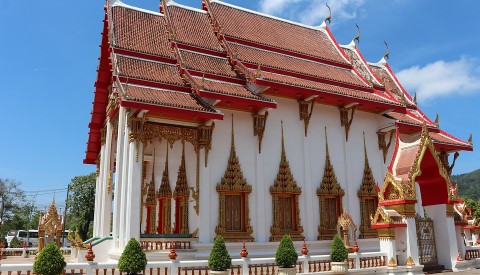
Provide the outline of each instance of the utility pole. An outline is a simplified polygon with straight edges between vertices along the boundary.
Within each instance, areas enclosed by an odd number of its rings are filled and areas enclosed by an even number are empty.
[[[67,194],[65,202],[65,206],[63,218],[63,222],[62,237],[62,246],[64,246],[65,232],[65,228],[67,220],[66,216],[68,205],[68,201],[70,186],[70,184],[68,184],[67,189]]]

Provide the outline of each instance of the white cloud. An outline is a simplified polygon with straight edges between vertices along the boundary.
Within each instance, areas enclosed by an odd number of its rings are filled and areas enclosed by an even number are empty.
[[[477,60],[462,57],[458,60],[448,62],[441,60],[425,65],[424,67],[416,66],[400,71],[397,76],[404,87],[411,93],[416,92],[419,99],[423,100],[439,96],[445,96],[455,94],[462,94],[476,91],[480,91],[480,73],[479,75],[480,65]]]
[[[325,5],[325,0],[260,0],[259,5],[262,12],[286,18],[306,24],[311,25],[318,25],[328,14],[328,10]],[[356,18],[358,8],[363,5],[364,0],[332,0],[327,2],[332,10],[332,21],[340,19],[351,19]]]

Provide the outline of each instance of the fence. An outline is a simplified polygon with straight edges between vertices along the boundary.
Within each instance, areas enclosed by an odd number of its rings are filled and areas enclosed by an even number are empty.
[[[144,275],[209,275],[208,260],[187,260],[185,261],[163,261],[149,262],[143,272]],[[230,275],[275,275],[279,272],[274,258],[243,258],[232,260],[232,265],[230,271]],[[87,263],[68,263],[64,271],[65,275],[71,274],[74,275],[118,275],[123,273],[118,270],[117,263],[109,263],[89,262]],[[386,266],[386,254],[379,252],[369,252],[367,253],[351,253],[348,257],[348,269],[362,269]],[[298,260],[295,266],[297,273],[307,273],[327,271],[331,270],[329,255],[307,256],[301,255]],[[33,264],[0,264],[0,274],[17,275],[32,275]]]
[[[2,258],[16,256],[24,256],[25,254],[32,255],[36,255],[38,251],[38,248],[34,247],[30,247],[28,248],[4,248],[0,249],[0,254]],[[71,248],[61,247],[60,250],[63,256],[64,255],[71,255]]]

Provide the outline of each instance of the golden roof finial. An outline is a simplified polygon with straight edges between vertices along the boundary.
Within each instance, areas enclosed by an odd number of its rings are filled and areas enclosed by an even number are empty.
[[[383,57],[385,60],[388,59],[389,59],[389,47],[386,41],[384,41],[384,43],[386,47],[386,51]]]
[[[417,104],[417,96],[416,91],[414,94],[413,102],[416,106]]]
[[[473,146],[473,136],[471,132],[468,140],[468,143]]]
[[[435,122],[434,122],[437,127],[439,127],[439,114],[437,113],[436,115]]]
[[[358,32],[356,36],[353,40],[353,41],[357,41],[357,44],[361,43],[360,42],[360,29],[357,23],[355,23]]]
[[[324,19],[324,23],[325,22],[331,23],[332,14],[331,9],[328,4],[329,3],[325,3],[325,4],[329,11],[329,15]]]

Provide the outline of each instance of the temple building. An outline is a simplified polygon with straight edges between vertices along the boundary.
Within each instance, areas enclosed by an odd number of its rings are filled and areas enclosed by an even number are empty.
[[[203,0],[199,9],[163,0],[158,12],[130,6],[119,1],[109,0],[105,7],[99,62],[86,154],[84,163],[97,165],[94,237],[108,239],[102,242],[110,258],[117,258],[130,238],[136,238],[154,252],[153,244],[166,248],[173,240],[181,248],[187,243],[192,258],[205,258],[217,233],[232,243],[249,242],[250,255],[272,255],[282,236],[287,233],[296,241],[307,240],[310,251],[327,254],[334,235],[343,231],[347,245],[366,251],[384,251],[395,264],[440,264],[450,269],[454,268],[458,253],[465,254],[464,233],[471,225],[450,178],[458,151],[473,151],[472,139],[464,141],[449,134],[440,128],[439,119],[431,120],[419,108],[416,101],[402,86],[387,62],[388,53],[377,63],[367,63],[355,41],[341,46],[333,37],[326,20],[319,26],[307,26],[215,0]]]

